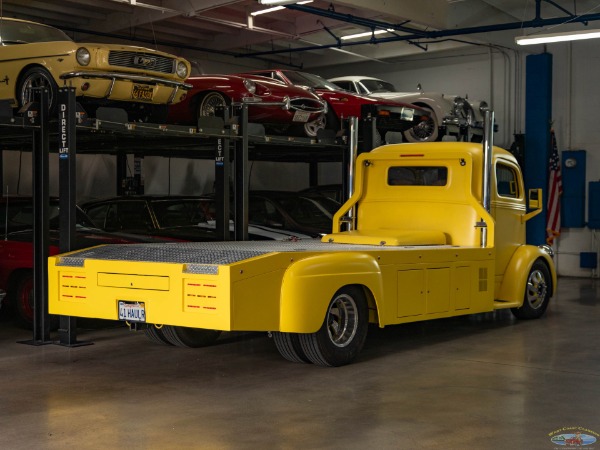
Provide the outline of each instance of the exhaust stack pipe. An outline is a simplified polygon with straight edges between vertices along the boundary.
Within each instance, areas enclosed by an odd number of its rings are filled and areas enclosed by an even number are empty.
[[[486,109],[484,113],[484,130],[482,168],[482,205],[487,212],[491,212],[491,177],[492,163],[493,141],[493,133],[494,115],[493,111]],[[481,228],[481,247],[483,248],[487,247],[487,225],[482,217],[476,226]]]
[[[484,112],[484,129],[483,152],[483,166],[482,189],[482,204],[486,211],[490,212],[490,204],[491,188],[490,184],[491,180],[493,141],[494,112],[488,109]]]

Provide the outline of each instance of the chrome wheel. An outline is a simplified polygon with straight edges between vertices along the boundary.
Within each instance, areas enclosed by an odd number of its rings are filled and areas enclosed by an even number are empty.
[[[328,335],[332,343],[338,347],[345,347],[352,341],[356,333],[358,327],[357,310],[357,306],[353,298],[346,294],[343,294],[334,299],[330,306],[326,319]]]
[[[354,360],[362,348],[366,339],[368,329],[369,313],[368,302],[362,287],[355,285],[343,287],[335,294],[330,302],[322,325],[318,331],[314,333],[299,334],[299,338],[302,352],[310,362],[323,366],[339,366],[347,364]]]
[[[422,108],[428,111],[430,115],[428,119],[421,122],[409,130],[405,131],[404,136],[408,142],[430,142],[437,141],[439,133],[439,126],[433,111],[427,108]]]
[[[228,102],[224,96],[218,92],[209,92],[203,96],[200,102],[198,109],[198,117],[206,117],[215,116],[215,110],[219,108],[223,108],[227,106]]]
[[[511,309],[512,313],[519,319],[532,319],[541,317],[544,313],[548,306],[552,292],[552,280],[550,270],[544,261],[539,258],[532,266],[527,278],[524,295],[523,303],[521,307]]]
[[[526,292],[526,300],[532,309],[537,309],[542,306],[547,296],[548,287],[546,279],[543,273],[539,270],[535,270],[530,273],[527,283]]]
[[[319,130],[321,129],[325,129],[327,124],[327,119],[323,113],[319,118],[311,122],[304,123],[304,132],[307,137],[316,137]]]

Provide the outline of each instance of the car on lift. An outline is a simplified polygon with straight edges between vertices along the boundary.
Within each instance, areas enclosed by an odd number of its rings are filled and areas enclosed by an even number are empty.
[[[255,226],[267,226],[287,230],[296,231],[317,237],[331,232],[333,215],[341,208],[341,203],[331,198],[312,193],[302,193],[289,191],[261,190],[249,191],[249,223]]]
[[[0,288],[7,292],[3,303],[12,311],[18,324],[27,328],[31,328],[33,320],[33,266],[34,258],[33,239],[34,213],[32,197],[3,197],[0,201],[0,231],[3,237],[0,241]],[[103,244],[116,244],[164,242],[174,240],[119,233],[109,233],[99,230],[78,206],[76,212],[76,225],[73,249],[81,249]],[[48,207],[49,221],[49,255],[59,254],[59,202],[58,198],[51,198]],[[57,322],[55,317],[52,322]]]
[[[388,131],[401,132],[414,127],[429,118],[429,110],[408,103],[370,97],[350,92],[342,89],[333,83],[317,75],[300,71],[276,69],[278,70],[269,70],[254,71],[240,75],[257,80],[268,78],[278,80],[288,85],[312,89],[327,103],[327,113],[316,120],[306,124],[307,133],[316,136],[319,129],[329,129],[338,132],[342,129],[342,120],[351,117],[362,118],[366,116],[376,117],[376,128],[383,141]]]
[[[81,207],[98,227],[108,232],[121,232],[191,241],[213,241],[222,240],[216,231],[216,210],[215,199],[213,195],[199,196],[185,196],[134,195],[130,196],[120,196],[81,203]],[[259,224],[255,226],[251,223],[248,228],[248,239],[253,240],[278,240],[301,239],[312,237],[303,233],[265,224]],[[234,223],[230,220],[230,231],[234,231]]]
[[[314,136],[306,125],[316,120],[326,112],[326,103],[310,90],[288,85],[272,79],[254,80],[247,77],[215,74],[190,77],[187,81],[192,87],[185,100],[170,107],[167,122],[177,124],[186,124],[199,125],[199,118],[215,116],[217,110],[234,105],[238,107],[244,104],[248,105],[248,122],[263,124],[267,133],[278,134],[304,134],[310,137]]]
[[[48,87],[51,112],[56,108],[58,87],[66,83],[75,88],[75,95],[89,117],[93,117],[98,106],[117,107],[127,111],[129,120],[142,121],[166,119],[167,105],[179,102],[184,98],[189,87],[185,82],[190,74],[191,66],[187,60],[168,53],[141,47],[116,44],[76,43],[62,31],[50,26],[30,21],[0,17],[0,100],[8,100],[13,108],[22,108],[34,101],[34,88]]]
[[[378,78],[365,76],[343,76],[329,79],[329,81],[348,91],[377,98],[401,101],[412,103],[426,109],[431,113],[428,121],[423,121],[414,127],[406,130],[403,134],[405,142],[424,142],[439,141],[447,134],[454,135],[459,141],[468,135],[472,141],[480,141],[483,134],[483,112],[489,105],[484,101],[470,101],[465,97],[434,92],[423,91],[419,84],[417,92],[399,92],[392,83]]]

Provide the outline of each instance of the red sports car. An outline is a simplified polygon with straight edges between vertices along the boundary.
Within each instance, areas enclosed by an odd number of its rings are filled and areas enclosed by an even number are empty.
[[[308,135],[315,135],[318,129],[323,128],[339,130],[341,126],[341,120],[352,116],[360,118],[369,114],[377,119],[376,126],[381,136],[385,137],[387,131],[401,132],[417,126],[421,121],[429,119],[429,112],[421,107],[411,104],[359,95],[342,89],[333,83],[317,75],[291,70],[262,70],[238,75],[245,77],[250,77],[254,80],[261,80],[266,77],[283,82],[290,86],[295,86],[313,89],[328,105],[328,113],[315,121],[306,125]]]
[[[251,79],[247,77],[231,75],[204,75],[189,78],[185,81],[194,87],[189,91],[185,100],[170,107],[167,122],[177,124],[197,124],[199,117],[215,115],[215,108],[228,106],[232,103],[246,103],[253,106],[248,107],[249,122],[260,123],[264,125],[267,132],[280,134],[291,132],[293,128],[304,130],[304,125],[315,121],[326,112],[326,104],[311,90],[286,84],[272,79]],[[262,103],[284,103],[284,106],[261,106]]]

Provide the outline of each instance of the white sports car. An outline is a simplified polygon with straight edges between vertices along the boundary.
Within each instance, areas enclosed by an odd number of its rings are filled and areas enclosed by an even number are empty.
[[[427,142],[441,140],[445,134],[455,136],[457,140],[481,141],[483,133],[483,113],[488,106],[486,101],[477,101],[471,102],[463,97],[432,92],[423,92],[420,87],[418,92],[398,92],[393,84],[377,78],[362,76],[346,76],[333,78],[329,80],[344,89],[355,93],[409,103],[423,107],[431,112],[430,119],[419,124],[403,133],[404,139],[409,142]]]

